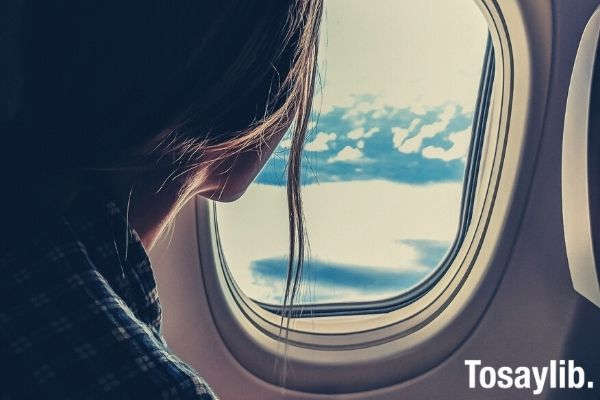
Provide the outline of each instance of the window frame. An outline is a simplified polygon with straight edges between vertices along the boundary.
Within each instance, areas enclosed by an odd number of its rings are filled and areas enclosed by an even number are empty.
[[[523,1],[503,3],[501,7],[495,0],[476,0],[488,22],[495,51],[495,77],[476,193],[473,199],[473,217],[457,256],[446,272],[429,291],[411,303],[394,311],[378,314],[292,319],[289,332],[283,334],[279,327],[281,317],[262,308],[235,288],[235,282],[230,281],[219,264],[215,217],[209,202],[200,198],[196,199],[197,229],[201,274],[213,321],[230,352],[248,372],[267,382],[280,385],[280,373],[264,358],[285,364],[295,373],[287,377],[286,387],[297,390],[344,393],[374,389],[412,378],[432,368],[454,352],[479,323],[500,281],[514,242],[529,190],[540,137],[547,94],[551,49],[545,46],[532,46],[531,43],[550,43],[552,36],[552,10],[540,5],[549,18],[530,19],[528,13],[534,7]],[[363,371],[357,377],[356,369]]]
[[[331,303],[308,303],[296,304],[290,313],[293,318],[375,314],[386,313],[408,305],[422,296],[434,286],[449,268],[465,238],[473,214],[473,202],[477,188],[480,159],[486,130],[488,110],[491,98],[494,73],[495,59],[491,36],[488,33],[478,92],[471,130],[471,135],[468,155],[463,182],[458,230],[453,242],[443,260],[433,269],[431,273],[412,287],[396,296],[380,300]],[[235,279],[229,269],[221,242],[219,231],[216,202],[213,202],[214,225],[217,238],[219,261],[228,279],[235,283]],[[249,298],[264,309],[274,314],[282,315],[284,311],[282,305],[270,304]],[[233,290],[242,290],[238,285],[234,283]]]

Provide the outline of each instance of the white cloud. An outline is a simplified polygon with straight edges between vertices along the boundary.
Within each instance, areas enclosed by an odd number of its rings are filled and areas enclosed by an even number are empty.
[[[391,130],[393,134],[393,144],[395,148],[399,149],[402,145],[407,136],[412,132],[421,121],[419,118],[415,118],[411,123],[408,128],[394,127]]]
[[[409,131],[413,131],[421,121],[421,119],[417,118],[415,118],[411,123],[408,128]]]
[[[362,128],[357,128],[347,133],[348,138],[353,140],[357,140],[361,138],[370,138],[374,134],[380,131],[380,128],[376,127],[374,127],[365,132],[364,128],[360,127]]]
[[[375,119],[387,117],[389,117],[392,112],[394,112],[389,109],[390,108],[384,107],[378,109],[373,112],[372,117]]]
[[[365,132],[364,138],[369,138],[373,136],[373,134],[374,134],[380,131],[381,130],[377,127],[374,127]]]
[[[341,162],[355,162],[359,161],[363,158],[363,154],[361,150],[350,146],[346,146],[335,155],[336,156],[330,157],[327,161],[328,163]]]
[[[365,145],[365,144],[364,140],[359,140],[356,144],[357,148],[359,149],[363,149]]]
[[[364,129],[362,128],[358,128],[348,132],[346,136],[350,139],[355,140],[360,138],[364,136]]]
[[[308,185],[303,188],[303,201],[312,258],[320,261],[405,272],[425,270],[420,255],[416,248],[407,243],[405,239],[452,242],[458,225],[462,183],[443,183],[423,185],[400,184],[384,181],[354,181],[350,182],[336,182]],[[251,274],[250,265],[253,261],[267,258],[286,257],[288,247],[286,188],[253,183],[242,198],[234,203],[218,204],[219,229],[226,259],[235,279],[246,294],[258,299],[270,300],[281,295],[281,288],[264,286]],[[339,290],[343,300],[361,300],[374,294],[365,294],[357,288],[341,289],[329,286],[329,290]],[[312,285],[312,290],[328,290]]]
[[[337,134],[333,133],[319,132],[314,139],[314,140],[308,143],[304,146],[304,150],[309,151],[316,152],[320,152],[324,151],[329,150],[329,142],[333,141],[337,138]]]
[[[362,100],[354,103],[351,108],[347,111],[345,113],[342,117],[342,119],[351,119],[356,117],[361,114],[367,113],[373,111],[377,109],[379,105],[375,103],[371,98],[367,100]]]
[[[470,128],[462,131],[453,133],[448,136],[448,139],[453,143],[452,147],[447,150],[434,146],[425,147],[422,152],[423,157],[433,159],[440,159],[446,161],[462,158],[466,158],[470,142],[471,130]]]
[[[426,114],[427,110],[427,106],[423,104],[412,104],[410,107],[410,111],[415,114],[422,115]]]
[[[395,148],[400,149],[404,141],[409,134],[411,130],[398,127],[394,127],[390,130],[392,130],[393,136],[393,144]]]
[[[442,132],[447,128],[450,121],[456,112],[456,105],[447,105],[439,116],[437,121],[431,124],[422,126],[417,134],[409,138],[398,141],[394,137],[394,145],[400,152],[407,153],[414,153],[420,150],[424,139],[433,137]],[[399,137],[400,133],[398,133]]]

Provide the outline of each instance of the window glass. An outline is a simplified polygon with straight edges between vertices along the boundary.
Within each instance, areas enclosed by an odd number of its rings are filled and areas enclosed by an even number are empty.
[[[485,19],[473,0],[326,0],[319,59],[320,80],[304,154],[303,195],[310,250],[305,266],[304,282],[295,303],[309,304],[370,301],[384,299],[402,294],[431,274],[445,258],[456,235],[459,224],[462,190],[472,125],[488,32]],[[281,304],[287,268],[288,222],[284,171],[290,140],[286,136],[255,182],[238,202],[217,205],[217,213],[221,243],[228,267],[241,290],[252,299],[271,304]]]

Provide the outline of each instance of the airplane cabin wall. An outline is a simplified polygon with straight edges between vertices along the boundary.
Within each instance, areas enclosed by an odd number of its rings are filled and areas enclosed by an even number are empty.
[[[531,135],[538,151],[527,155],[533,179],[517,181],[516,185],[527,185],[525,190],[519,190],[526,205],[514,244],[507,244],[504,274],[478,325],[450,357],[428,372],[413,379],[385,388],[355,394],[320,395],[286,391],[261,380],[244,369],[226,347],[213,323],[207,299],[203,294],[202,277],[198,269],[198,254],[193,204],[186,208],[177,220],[172,238],[163,241],[152,252],[164,314],[164,331],[168,343],[177,354],[192,364],[223,399],[442,399],[531,399],[531,392],[524,390],[473,390],[468,388],[464,359],[479,359],[492,366],[547,365],[550,359],[574,359],[600,384],[600,347],[597,340],[600,329],[600,310],[574,291],[569,274],[563,235],[561,200],[561,153],[563,120],[572,67],[580,36],[588,19],[600,2],[596,0],[554,0],[551,5],[548,1],[522,1],[526,17],[538,21],[531,26],[548,30],[531,34],[541,42],[530,44],[548,55],[538,57],[539,63],[548,60],[552,65],[533,66],[533,80],[540,74],[540,82],[532,83],[534,90],[533,109],[542,111],[531,119],[528,129],[540,131]],[[574,399],[598,398],[597,391],[577,392],[545,390],[538,399]],[[551,40],[544,42],[548,34]]]

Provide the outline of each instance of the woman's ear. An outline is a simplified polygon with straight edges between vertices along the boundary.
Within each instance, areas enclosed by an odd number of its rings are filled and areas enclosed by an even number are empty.
[[[232,154],[221,155],[218,160],[210,164],[205,173],[204,181],[201,187],[198,194],[202,196],[216,201],[227,202],[235,201],[244,194],[248,187],[259,173],[268,160],[277,144],[276,142],[273,146],[268,147],[264,144],[260,149],[252,149]]]
[[[231,153],[230,151],[222,150],[206,154],[207,160],[212,161],[204,172],[204,182],[199,188],[198,194],[202,196],[216,201],[227,202],[235,201],[244,194],[248,187],[257,176],[268,161],[270,157],[287,131],[290,125],[284,125],[276,133],[271,135],[268,139],[261,142],[260,146],[239,152],[235,153]]]
[[[8,124],[14,120],[22,107],[24,82],[23,59],[24,16],[25,4],[25,0],[4,0],[0,2],[0,52],[2,59],[0,66],[0,126]]]

